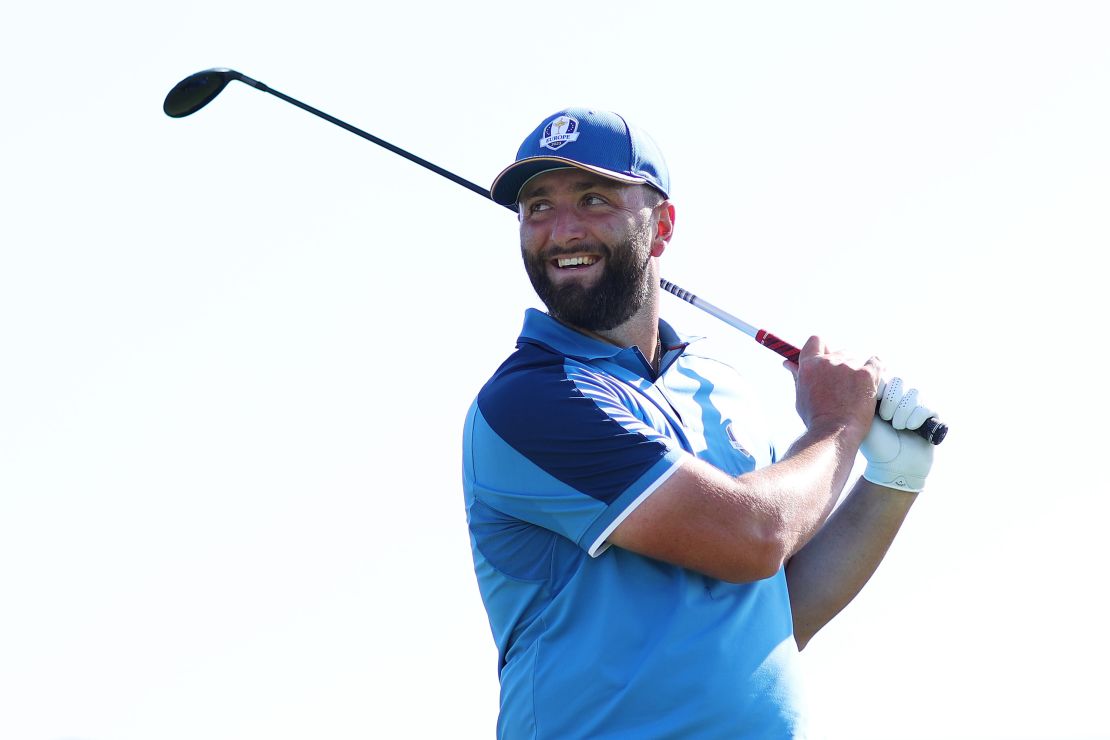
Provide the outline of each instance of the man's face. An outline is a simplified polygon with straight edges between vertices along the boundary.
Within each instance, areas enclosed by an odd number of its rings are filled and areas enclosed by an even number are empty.
[[[622,184],[576,168],[545,172],[526,183],[519,198],[522,257],[532,285],[552,315],[570,325],[599,332],[612,329],[628,320],[643,306],[655,286],[648,269],[654,236],[652,212],[659,199],[645,186]]]

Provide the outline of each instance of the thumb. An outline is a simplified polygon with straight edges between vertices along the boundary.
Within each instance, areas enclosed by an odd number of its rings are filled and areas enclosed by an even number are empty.
[[[799,361],[803,358],[816,356],[820,354],[827,353],[827,348],[824,342],[818,336],[814,335],[809,338],[800,350]]]

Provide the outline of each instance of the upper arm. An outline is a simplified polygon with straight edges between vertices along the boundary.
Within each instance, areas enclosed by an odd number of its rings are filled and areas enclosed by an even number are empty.
[[[764,494],[768,476],[760,471],[735,478],[692,456],[687,456],[672,474],[619,524],[607,539],[613,545],[731,582],[746,582],[770,577],[782,567],[785,553],[775,533],[778,517]]]
[[[563,367],[560,362],[501,377],[495,386],[480,394],[467,425],[464,446],[464,482],[474,498],[512,518],[556,532],[594,554],[604,543],[614,523],[672,470],[684,454],[677,443],[638,419],[610,389],[580,369]]]

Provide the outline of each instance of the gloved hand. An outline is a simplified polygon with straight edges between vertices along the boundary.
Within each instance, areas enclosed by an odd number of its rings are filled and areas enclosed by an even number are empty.
[[[909,492],[917,492],[923,489],[933,459],[934,445],[907,430],[914,430],[936,413],[918,403],[918,390],[904,391],[902,379],[896,377],[879,384],[880,401],[878,412],[860,449],[867,462],[864,478],[876,484]]]

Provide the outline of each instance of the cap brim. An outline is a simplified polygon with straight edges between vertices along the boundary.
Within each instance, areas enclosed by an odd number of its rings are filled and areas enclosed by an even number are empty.
[[[644,184],[648,182],[645,178],[634,176],[584,164],[567,158],[543,156],[526,158],[513,163],[503,170],[495,179],[490,190],[492,200],[499,204],[508,206],[515,211],[519,193],[527,181],[540,174],[550,170],[571,167],[594,173],[603,177],[627,184]]]

